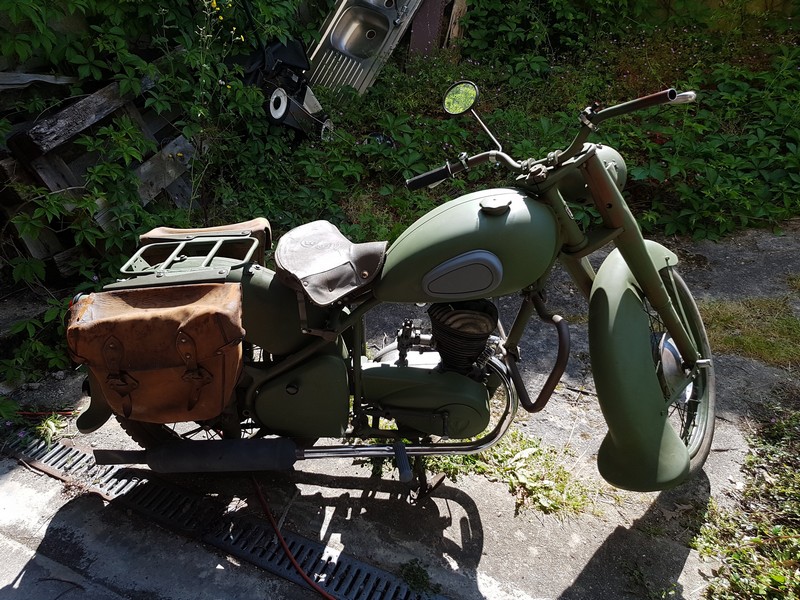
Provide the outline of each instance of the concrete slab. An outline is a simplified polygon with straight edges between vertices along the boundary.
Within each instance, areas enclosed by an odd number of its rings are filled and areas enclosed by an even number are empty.
[[[12,460],[0,458],[0,545],[6,557],[0,564],[0,600],[41,600],[85,597],[93,599],[204,600],[231,598],[284,598],[294,600],[306,600],[317,596],[281,579],[265,576],[262,571],[247,564],[241,564],[220,553],[165,530],[103,501],[99,496],[85,493],[50,477],[33,472]]]

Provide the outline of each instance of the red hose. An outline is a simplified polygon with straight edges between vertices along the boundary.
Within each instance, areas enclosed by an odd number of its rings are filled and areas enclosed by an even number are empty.
[[[300,566],[291,552],[279,529],[265,497],[254,475],[253,482],[260,502],[263,510],[267,516],[285,553],[295,569],[312,589],[318,593],[327,600],[337,600],[329,594],[310,578]]]

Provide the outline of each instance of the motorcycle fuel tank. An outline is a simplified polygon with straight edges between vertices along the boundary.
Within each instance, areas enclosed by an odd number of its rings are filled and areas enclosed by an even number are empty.
[[[505,295],[521,290],[543,276],[555,259],[560,246],[558,225],[555,217],[548,207],[532,199],[520,189],[500,188],[471,193],[445,203],[416,221],[389,247],[383,271],[374,289],[375,297],[384,302],[432,302],[462,300]]]

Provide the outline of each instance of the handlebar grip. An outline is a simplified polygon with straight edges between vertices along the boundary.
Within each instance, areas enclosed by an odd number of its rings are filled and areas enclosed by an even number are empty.
[[[672,104],[679,104],[692,103],[696,101],[697,94],[693,91],[688,91],[677,94],[675,98],[668,103]]]
[[[449,163],[445,163],[445,165],[441,167],[411,178],[406,180],[406,188],[412,191],[438,183],[446,179],[451,176],[451,171]]]
[[[662,91],[630,101],[598,111],[591,120],[594,123],[598,123],[603,120],[636,111],[671,102],[677,98],[677,92],[671,88]]]

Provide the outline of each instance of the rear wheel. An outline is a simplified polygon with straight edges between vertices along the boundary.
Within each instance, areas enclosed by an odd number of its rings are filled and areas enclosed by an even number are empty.
[[[715,413],[715,378],[710,347],[704,325],[696,304],[685,282],[674,269],[668,268],[661,271],[663,281],[684,326],[693,340],[700,355],[700,361],[692,368],[688,368],[661,319],[645,299],[642,303],[650,321],[651,343],[655,370],[668,408],[668,421],[687,447],[690,460],[690,475],[697,473],[702,467],[709,454],[713,437]]]
[[[238,424],[222,426],[219,422],[213,426],[206,424],[191,422],[164,424],[151,423],[138,421],[118,416],[116,417],[122,428],[133,440],[143,448],[147,449],[172,440],[199,440],[232,439],[241,437],[241,429]]]

